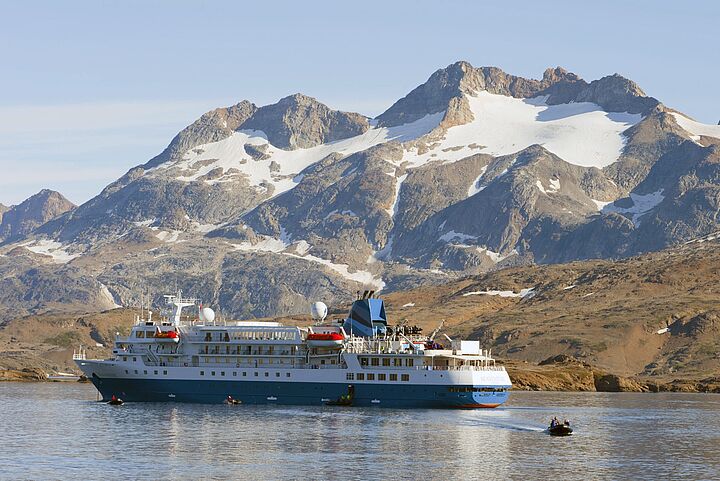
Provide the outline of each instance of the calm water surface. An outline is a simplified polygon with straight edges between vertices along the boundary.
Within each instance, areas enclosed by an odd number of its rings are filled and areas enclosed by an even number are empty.
[[[342,480],[401,479],[451,480],[456,479],[579,479],[720,479],[720,395],[686,394],[513,393],[507,406],[493,410],[459,411],[294,407],[167,404],[127,404],[118,408],[95,402],[96,392],[92,386],[74,383],[0,383],[0,479],[249,479],[338,479]],[[553,438],[541,432],[553,414],[572,419],[577,434],[568,438]]]

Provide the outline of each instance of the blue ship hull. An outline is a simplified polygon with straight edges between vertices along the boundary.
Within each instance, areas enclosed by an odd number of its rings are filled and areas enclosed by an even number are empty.
[[[315,405],[322,405],[348,394],[349,384],[335,383],[278,382],[190,380],[100,378],[96,376],[90,379],[106,401],[114,395],[128,402],[162,402],[221,403],[229,396],[246,404]],[[447,386],[409,384],[383,384],[357,383],[352,385],[354,389],[353,406],[374,406],[398,408],[466,408],[497,407],[508,399],[509,393],[504,390],[476,392],[450,392]]]

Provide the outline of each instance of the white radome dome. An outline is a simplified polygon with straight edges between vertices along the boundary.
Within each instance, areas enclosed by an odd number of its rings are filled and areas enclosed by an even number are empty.
[[[214,310],[208,307],[205,307],[200,310],[199,317],[201,321],[209,322],[213,322],[215,319],[215,314]]]
[[[314,302],[311,306],[311,314],[313,319],[320,320],[324,320],[328,313],[328,309],[327,305],[322,302]]]

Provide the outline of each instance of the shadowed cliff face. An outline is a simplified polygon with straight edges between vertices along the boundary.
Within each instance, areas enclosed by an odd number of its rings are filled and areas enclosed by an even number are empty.
[[[6,301],[29,313],[61,308],[69,295],[57,281],[72,271],[77,297],[94,304],[112,298],[119,304],[133,303],[142,285],[159,295],[181,286],[237,316],[263,316],[303,311],[308,297],[337,303],[359,288],[405,289],[514,266],[598,258],[620,258],[665,248],[718,231],[718,151],[720,127],[699,124],[646,95],[636,83],[616,74],[589,82],[559,67],[547,69],[539,80],[522,78],[493,67],[476,67],[460,61],[436,72],[375,119],[330,108],[303,94],[290,95],[271,105],[259,106],[247,101],[208,112],[179,133],[161,154],[134,168],[77,209],[47,193],[0,214],[0,272],[5,272]]]

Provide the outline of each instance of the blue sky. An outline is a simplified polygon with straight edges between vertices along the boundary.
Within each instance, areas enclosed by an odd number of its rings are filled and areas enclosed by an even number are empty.
[[[3,62],[0,91],[0,203],[15,204],[44,187],[59,190],[77,204],[87,200],[126,171],[160,152],[179,130],[210,109],[246,99],[264,105],[296,91],[311,95],[335,108],[376,115],[427,78],[434,71],[462,58],[476,66],[495,65],[515,75],[539,78],[546,67],[560,65],[589,80],[617,72],[636,81],[650,95],[700,121],[716,124],[720,118],[720,106],[717,26],[720,21],[720,2],[712,1],[495,2],[473,1],[254,2],[148,1],[0,1],[0,57]]]

